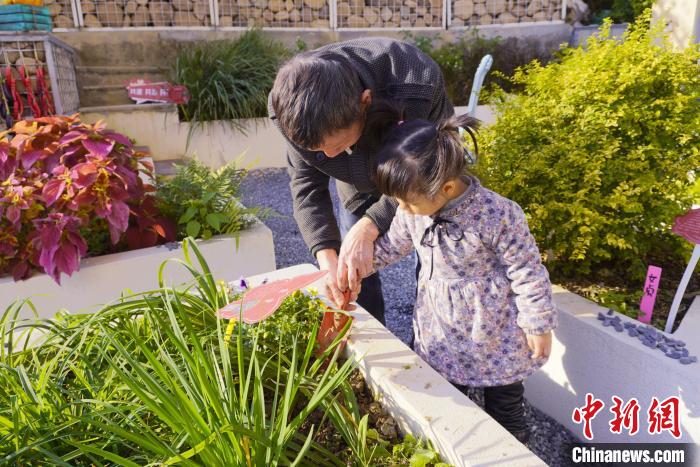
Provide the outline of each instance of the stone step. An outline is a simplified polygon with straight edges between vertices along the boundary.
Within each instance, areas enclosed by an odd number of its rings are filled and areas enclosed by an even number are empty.
[[[186,163],[185,159],[178,158],[176,159],[170,159],[158,160],[154,161],[155,173],[162,176],[170,176],[175,175],[176,171],[174,165],[182,165]]]
[[[177,107],[175,104],[155,103],[136,104],[132,102],[133,103],[122,105],[88,106],[81,106],[79,110],[82,113],[108,113],[113,112],[117,113],[142,111],[171,113],[177,111]]]
[[[107,106],[134,103],[129,97],[125,87],[120,86],[116,87],[110,87],[94,87],[96,86],[87,87],[79,86],[80,104],[88,107],[99,106]]]
[[[76,70],[81,104],[85,106],[98,106],[128,104],[133,102],[128,96],[126,89],[127,83],[133,79],[141,78],[155,82],[168,80],[168,71],[162,68],[150,66],[108,66],[77,66]]]
[[[156,67],[138,66],[121,67],[101,66],[80,66],[76,68],[79,83],[85,86],[89,85],[112,84],[126,85],[131,80],[141,78],[156,82],[161,81],[167,81],[169,72],[167,70]]]

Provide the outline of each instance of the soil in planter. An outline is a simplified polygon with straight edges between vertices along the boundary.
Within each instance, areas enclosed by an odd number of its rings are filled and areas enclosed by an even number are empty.
[[[562,275],[552,274],[551,281],[571,291],[583,296],[604,306],[636,319],[640,313],[639,306],[643,291],[644,280],[632,280],[612,269],[602,268],[596,271],[596,277],[569,277]],[[654,327],[664,330],[674,296],[686,267],[686,263],[681,264],[677,261],[671,260],[667,257],[657,257],[649,260],[649,264],[655,265],[662,268],[662,273],[651,323]],[[697,268],[689,283],[674,323],[673,331],[675,331],[685,315],[694,298],[700,294],[700,275]]]
[[[394,447],[399,445],[406,441],[404,437],[400,435],[396,421],[386,412],[379,402],[374,399],[359,370],[355,370],[350,378],[349,383],[353,390],[359,406],[361,416],[368,415],[368,428],[376,431],[383,440],[389,443],[385,448],[391,453]],[[324,420],[323,410],[318,409],[310,415],[302,426],[301,431],[307,435],[312,425],[318,427],[314,436],[314,440],[335,454],[349,465],[352,465],[353,454],[344,441],[341,435],[329,419]],[[377,459],[372,463],[377,466],[384,465],[391,466],[410,465],[409,458],[402,459],[393,456],[385,459]],[[428,463],[427,466],[432,466],[436,463]]]

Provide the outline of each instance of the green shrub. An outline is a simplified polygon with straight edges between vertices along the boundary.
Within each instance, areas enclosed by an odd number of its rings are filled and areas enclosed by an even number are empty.
[[[272,87],[277,70],[283,59],[291,53],[280,43],[265,37],[259,30],[251,30],[234,40],[207,42],[184,46],[178,53],[174,71],[174,81],[187,87],[191,96],[188,104],[179,107],[184,120],[198,122],[263,117],[267,115],[267,96]],[[242,131],[242,126],[236,122],[230,122]]]
[[[514,37],[506,38],[486,38],[479,36],[475,29],[471,36],[463,37],[458,42],[446,42],[436,46],[432,38],[414,36],[410,33],[405,33],[405,39],[412,42],[424,52],[431,56],[438,64],[443,72],[447,93],[454,105],[466,105],[469,101],[474,75],[483,56],[491,54],[494,60],[491,70],[484,82],[484,86],[495,85],[507,91],[520,88],[519,84],[515,83],[508,79],[518,67],[528,64],[535,59],[544,64],[551,60],[553,53],[540,40],[532,38],[518,38]]]
[[[590,0],[587,2],[589,9],[589,19],[596,23],[600,23],[603,19],[608,17],[617,23],[633,22],[638,17],[642,15],[645,10],[653,6],[654,0]]]
[[[645,261],[653,254],[680,255],[687,243],[669,231],[675,216],[689,209],[693,202],[691,172],[700,167],[700,86],[699,47],[694,45],[682,51],[673,50],[660,25],[648,28],[650,16],[647,11],[620,40],[609,40],[609,21],[604,24],[600,39],[591,38],[586,47],[563,51],[561,61],[544,67],[535,63],[516,73],[512,81],[525,87],[522,95],[502,95],[497,105],[498,121],[482,133],[483,155],[477,171],[489,187],[521,204],[525,210],[533,233],[553,269],[565,272],[587,273],[604,264],[613,265],[631,277],[639,277],[645,269]]]
[[[176,166],[177,172],[173,178],[159,179],[156,193],[158,209],[169,219],[173,219],[177,224],[177,238],[182,239],[188,236],[207,239],[216,234],[236,234],[253,223],[256,215],[267,215],[266,211],[243,206],[238,199],[240,184],[245,175],[245,170],[237,169],[233,163],[214,171],[194,159],[185,165]]]

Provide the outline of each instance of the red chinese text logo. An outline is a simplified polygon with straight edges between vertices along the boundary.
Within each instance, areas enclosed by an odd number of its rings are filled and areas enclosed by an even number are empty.
[[[654,435],[667,431],[677,439],[681,437],[679,418],[679,397],[671,396],[662,401],[653,396],[647,412],[648,418],[648,433]],[[610,433],[621,434],[625,429],[631,437],[639,431],[639,420],[640,406],[638,401],[635,397],[625,403],[622,399],[616,396],[612,396],[613,406],[609,409],[613,416],[609,423]],[[583,423],[583,434],[586,439],[593,440],[591,422],[605,405],[603,401],[594,397],[592,393],[586,393],[586,403],[581,407],[577,407],[573,410],[572,419],[577,424]]]

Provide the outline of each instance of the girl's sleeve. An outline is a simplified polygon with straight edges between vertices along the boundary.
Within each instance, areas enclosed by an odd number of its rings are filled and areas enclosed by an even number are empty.
[[[390,265],[398,261],[407,255],[412,251],[413,247],[410,231],[407,224],[407,214],[398,208],[391,224],[389,230],[375,241],[373,267],[375,271]]]
[[[538,335],[546,333],[557,326],[557,311],[553,303],[551,285],[548,272],[541,261],[540,253],[534,238],[530,232],[523,210],[516,202],[508,201],[503,208],[503,213],[500,217],[500,222],[495,229],[494,238],[495,249],[501,261],[507,268],[507,275],[511,282],[511,287],[516,296],[515,300],[518,311],[517,324],[528,334]]]

